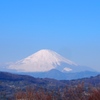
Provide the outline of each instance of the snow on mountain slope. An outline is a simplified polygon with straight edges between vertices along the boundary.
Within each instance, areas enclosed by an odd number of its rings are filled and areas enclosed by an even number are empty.
[[[15,70],[21,72],[44,72],[48,71],[52,69],[57,69],[58,65],[60,67],[62,63],[66,64],[66,66],[61,70],[64,71],[71,71],[72,69],[67,67],[67,65],[70,66],[76,66],[78,65],[73,62],[65,58],[53,51],[45,49],[44,49],[42,50],[41,50],[26,58],[19,61],[15,63],[10,65],[8,68],[9,69]]]

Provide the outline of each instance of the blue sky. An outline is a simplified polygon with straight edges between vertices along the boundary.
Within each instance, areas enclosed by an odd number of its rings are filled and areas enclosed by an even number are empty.
[[[100,71],[100,19],[100,0],[1,0],[0,3],[0,62],[10,62],[19,60],[32,54],[41,49],[50,49],[55,51],[67,58],[79,64],[88,66],[96,69]]]

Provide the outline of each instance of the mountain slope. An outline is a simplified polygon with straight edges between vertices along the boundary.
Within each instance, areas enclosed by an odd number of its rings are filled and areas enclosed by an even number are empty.
[[[15,63],[10,65],[8,68],[11,69],[22,72],[43,72],[50,71],[52,69],[57,69],[61,71],[66,71],[68,72],[73,70],[72,68],[73,66],[77,68],[78,65],[71,61],[63,57],[55,52],[50,50],[44,49],[45,50],[41,50],[30,56]]]

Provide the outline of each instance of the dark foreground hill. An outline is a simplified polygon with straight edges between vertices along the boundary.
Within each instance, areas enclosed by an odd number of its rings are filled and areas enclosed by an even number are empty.
[[[4,72],[0,72],[0,93],[6,93],[7,96],[11,96],[15,93],[21,90],[23,90],[23,91],[28,87],[35,87],[36,89],[43,88],[49,91],[54,90],[52,91],[57,91],[59,88],[60,90],[67,86],[68,87],[72,87],[77,85],[81,83],[84,83],[85,88],[86,87],[90,85],[90,84],[94,87],[100,87],[100,75],[98,75],[94,77],[87,78],[74,80],[58,80],[46,78],[42,79],[43,78],[36,78],[29,76],[25,75],[21,75],[15,74]]]

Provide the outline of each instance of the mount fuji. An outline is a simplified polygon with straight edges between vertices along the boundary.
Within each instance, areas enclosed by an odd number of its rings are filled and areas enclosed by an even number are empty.
[[[45,49],[44,49],[42,50],[41,50],[30,56],[26,58],[16,62],[12,64],[7,68],[14,70],[15,70],[19,72],[46,72],[51,70],[54,69],[58,70],[62,72],[76,72],[78,71],[91,70],[86,68],[87,67],[83,68],[84,67],[80,66],[73,62],[65,58],[53,51]]]
[[[44,50],[41,50],[21,60],[14,63],[8,64],[10,65],[6,67],[6,71],[7,70],[11,72],[15,72],[18,73],[25,74],[37,77],[43,78],[47,78],[64,79],[70,79],[79,78],[86,76],[91,76],[91,74],[89,74],[89,70],[90,71],[94,71],[94,70],[90,68],[85,66],[81,66],[68,59],[63,57],[57,53],[51,50],[46,49],[42,49]],[[86,73],[82,76],[83,74],[81,73],[80,75],[80,72]],[[87,71],[88,71],[88,72],[84,72]],[[93,72],[92,75],[94,74]],[[77,76],[76,74],[77,72]]]

